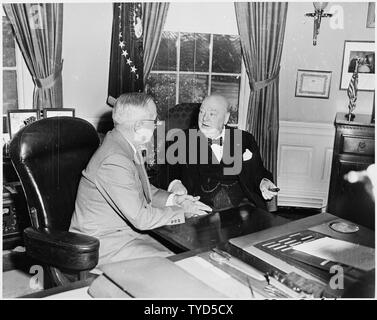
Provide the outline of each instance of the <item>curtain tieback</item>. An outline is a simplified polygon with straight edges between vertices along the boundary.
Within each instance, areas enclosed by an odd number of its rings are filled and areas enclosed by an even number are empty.
[[[57,65],[56,70],[56,71],[45,78],[33,78],[33,79],[35,83],[38,88],[48,89],[54,86],[56,80],[61,74],[62,69],[63,65],[63,60],[61,63]]]
[[[280,68],[281,67],[279,67],[276,73],[271,77],[265,80],[259,81],[257,82],[253,79],[252,78],[251,85],[251,89],[252,87],[254,91],[259,90],[260,90],[266,87],[277,80],[279,78]]]

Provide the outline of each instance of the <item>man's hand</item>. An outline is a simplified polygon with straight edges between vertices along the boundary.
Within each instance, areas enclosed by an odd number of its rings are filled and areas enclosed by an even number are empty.
[[[180,180],[175,180],[171,182],[168,188],[168,191],[173,193],[177,195],[187,195],[188,191],[187,190]]]
[[[260,188],[263,198],[266,200],[270,200],[275,196],[277,195],[277,192],[271,191],[270,189],[276,188],[276,185],[269,180],[265,178],[261,179]]]
[[[183,208],[185,213],[185,217],[188,218],[205,215],[206,215],[213,210],[210,207],[199,201],[198,201],[200,197],[194,197],[190,195],[175,195],[174,200],[175,204],[182,207]]]

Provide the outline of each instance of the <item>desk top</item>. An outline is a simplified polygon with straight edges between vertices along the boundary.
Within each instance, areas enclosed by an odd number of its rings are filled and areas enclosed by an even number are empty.
[[[245,205],[233,209],[212,213],[203,217],[187,219],[184,224],[160,227],[151,231],[151,234],[159,240],[161,239],[182,251],[192,250],[205,247],[214,247],[220,244],[226,243],[229,239],[253,233],[260,230],[283,224],[288,222],[288,220],[264,211],[260,210],[249,205]]]
[[[327,234],[335,238],[356,243],[362,244],[366,246],[374,247],[374,232],[360,226],[360,230],[356,233],[352,234],[341,234],[330,229],[328,226],[331,221],[338,220],[343,220],[330,214],[324,213],[294,221],[289,223],[244,236],[234,238],[229,241],[233,246],[236,245],[242,248],[248,248],[253,245],[273,237],[290,233],[298,230],[309,229]],[[89,280],[78,283],[72,284],[66,287],[54,288],[40,293],[27,296],[28,298],[47,297],[53,294],[57,294],[69,290],[74,290],[85,287],[87,288],[90,284]],[[259,250],[252,253],[256,259],[264,259],[267,263],[274,264],[279,267],[285,272],[298,271],[286,263]],[[168,259],[174,262],[181,261],[189,257],[198,256],[203,256],[208,255],[208,249],[203,247],[170,257]],[[219,214],[218,228],[221,232],[221,224],[225,222],[227,218],[237,219],[237,214],[233,217],[225,216],[230,212]],[[58,295],[56,298],[64,298],[69,296]],[[197,244],[200,242],[187,242],[190,245]],[[208,230],[212,232],[207,225],[207,229],[203,228],[201,232]],[[78,290],[81,294],[87,291],[83,290]],[[208,223],[203,221],[204,226]],[[265,256],[260,256],[261,252]],[[236,257],[241,259],[241,255]],[[203,239],[212,239],[210,237]],[[306,276],[303,272],[301,275]],[[240,226],[236,228],[239,230]],[[212,242],[210,240],[207,244]],[[258,269],[264,272],[264,270]],[[83,296],[82,298],[88,298]]]
[[[289,261],[284,259],[273,251],[271,253],[258,247],[258,243],[271,240],[279,236],[283,237],[290,234],[300,232],[304,230],[309,230],[323,234],[328,237],[345,241],[373,248],[375,247],[375,235],[373,231],[364,227],[359,225],[359,230],[354,233],[343,233],[335,231],[330,228],[330,223],[335,222],[347,222],[347,221],[327,213],[322,213],[307,218],[294,221],[290,223],[251,234],[235,238],[230,240],[227,248],[229,252],[251,265],[264,272],[273,273],[276,271],[288,274],[293,272],[309,279],[320,281],[324,286],[328,282],[328,278],[332,276],[326,272],[318,272],[318,269],[309,265],[298,262]],[[354,283],[354,279],[350,282]]]

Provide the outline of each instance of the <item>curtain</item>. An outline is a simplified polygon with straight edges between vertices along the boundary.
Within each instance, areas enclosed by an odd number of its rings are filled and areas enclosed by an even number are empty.
[[[113,107],[116,100],[121,94],[129,92],[143,92],[143,36],[142,13],[142,3],[130,2],[128,3],[113,3],[113,18],[112,35],[109,73],[108,96],[107,103]]]
[[[277,160],[278,144],[279,122],[279,78],[280,64],[284,38],[288,3],[278,2],[250,2],[246,3],[236,2],[235,7],[237,23],[241,41],[241,45],[246,69],[250,82],[251,91],[248,105],[246,130],[252,133],[258,142],[265,167],[272,172],[275,182],[277,177]],[[276,211],[276,201],[268,203],[270,211]]]
[[[151,70],[158,51],[159,46],[163,29],[166,19],[169,7],[169,3],[162,3],[154,2],[150,3],[146,2],[142,4],[143,18],[143,28],[144,36],[143,40],[144,56],[144,73],[143,77],[144,81],[144,85],[149,74]]]
[[[15,37],[34,82],[33,107],[37,109],[47,108],[59,108],[63,107],[62,90],[62,68],[63,64],[62,57],[62,37],[63,15],[63,3],[40,3],[38,4],[3,4],[4,10],[12,25],[14,31]]]

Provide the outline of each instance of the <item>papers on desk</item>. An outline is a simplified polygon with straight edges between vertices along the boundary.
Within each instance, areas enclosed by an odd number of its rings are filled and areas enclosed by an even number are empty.
[[[326,237],[298,245],[293,248],[299,251],[331,261],[336,262],[354,267],[365,271],[369,271],[375,267],[374,262],[375,258],[374,249],[353,243]]]
[[[187,258],[174,263],[192,275],[196,278],[200,280],[210,287],[230,298],[237,299],[248,299],[252,298],[257,299],[264,299],[265,297],[261,295],[254,291],[254,297],[252,296],[250,288],[230,276],[230,275],[211,264],[211,263],[200,257],[195,256],[193,257]]]
[[[92,299],[88,292],[88,286],[85,287],[71,290],[51,295],[44,298],[44,299],[51,300],[81,300]]]

